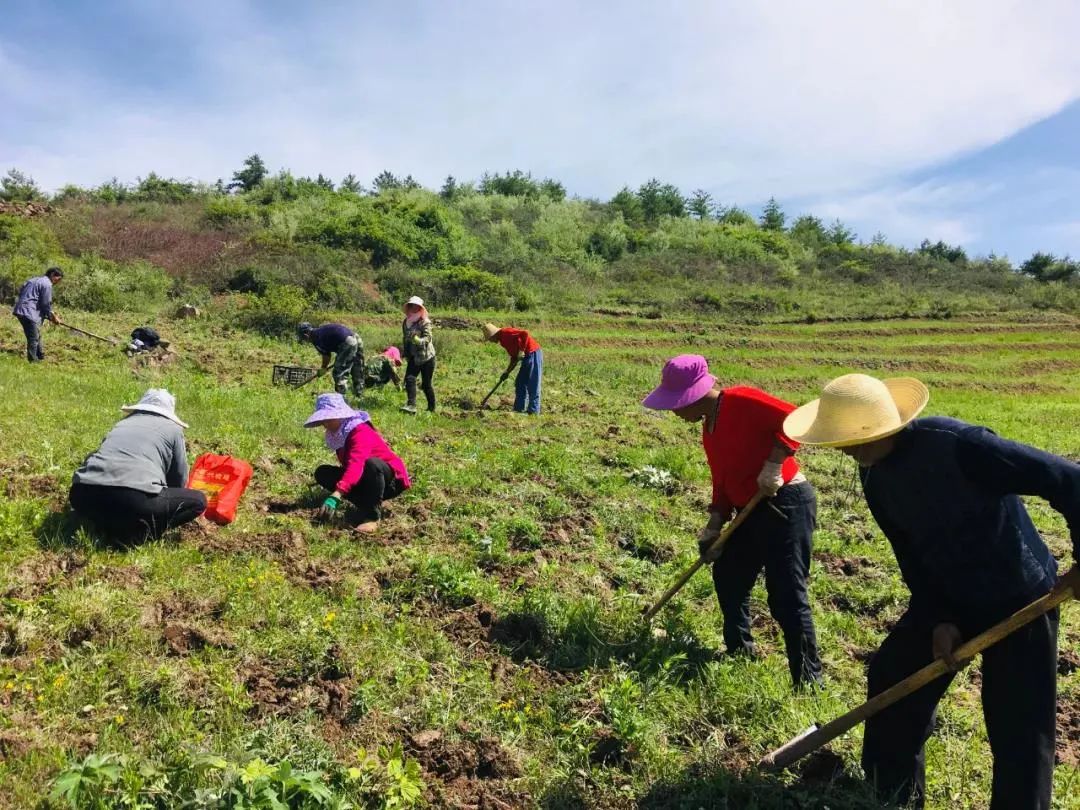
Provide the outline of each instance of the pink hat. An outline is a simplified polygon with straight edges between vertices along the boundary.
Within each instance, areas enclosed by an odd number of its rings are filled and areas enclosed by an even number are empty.
[[[709,372],[707,362],[703,356],[686,354],[675,357],[668,361],[663,368],[660,385],[645,398],[642,403],[645,407],[658,410],[674,410],[686,407],[696,402],[706,395],[714,387],[716,380]]]
[[[383,355],[392,361],[397,366],[402,366],[402,358],[399,349],[395,346],[389,346],[383,353]]]

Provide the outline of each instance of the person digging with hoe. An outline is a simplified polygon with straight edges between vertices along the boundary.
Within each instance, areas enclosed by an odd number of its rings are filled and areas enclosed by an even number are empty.
[[[926,386],[913,378],[880,379],[853,373],[828,382],[821,397],[792,412],[783,423],[786,434],[802,444],[835,447],[856,460],[867,505],[893,549],[911,598],[907,609],[868,664],[868,697],[873,697],[940,657],[953,673],[966,664],[952,656],[957,646],[1049,592],[1057,582],[1057,562],[1033,525],[1019,495],[1044,497],[1068,522],[1075,561],[1080,553],[1080,464],[998,436],[991,430],[946,417],[916,418],[930,399]],[[991,810],[1050,808],[1055,751],[1058,612],[1054,609],[1031,622],[983,652],[981,689],[984,716],[993,758]],[[925,800],[925,744],[934,729],[937,706],[952,681],[951,674],[931,682],[866,720],[861,765],[882,800],[922,807]],[[1066,576],[1080,585],[1080,571],[1075,566]]]
[[[508,366],[499,379],[500,384],[508,378],[515,367],[520,365],[515,381],[515,400],[513,408],[515,412],[539,415],[540,410],[543,355],[540,345],[527,330],[510,327],[499,328],[487,322],[483,328],[485,339],[500,344],[507,352],[510,358]]]
[[[69,499],[75,513],[92,524],[113,543],[124,546],[158,538],[166,531],[193,521],[207,509],[207,498],[203,492],[185,487],[189,471],[183,430],[189,427],[176,416],[174,398],[166,389],[149,389],[137,403],[120,409],[128,414],[114,426],[100,445],[74,474]]]
[[[50,267],[43,276],[32,278],[25,282],[19,292],[12,314],[20,321],[26,340],[28,362],[40,362],[45,358],[41,338],[41,329],[43,320],[48,320],[55,324],[60,325],[59,317],[52,310],[53,287],[63,279],[63,273],[58,267]]]
[[[673,411],[681,420],[703,423],[702,442],[713,480],[709,520],[699,536],[699,550],[712,565],[713,580],[724,622],[724,637],[729,654],[755,657],[749,610],[749,595],[759,573],[764,567],[769,609],[783,631],[790,674],[795,688],[821,684],[821,665],[807,591],[813,535],[816,524],[816,495],[793,456],[799,445],[782,432],[783,420],[795,407],[753,387],[743,386],[720,388],[701,355],[681,355],[670,360],[663,368],[660,385],[642,401],[646,408]],[[709,551],[735,510],[745,507],[759,491],[768,497],[731,536],[718,559]]]
[[[317,513],[321,520],[333,520],[343,500],[347,500],[359,510],[359,521],[355,530],[364,533],[374,532],[381,517],[382,501],[396,497],[412,485],[402,460],[389,447],[372,425],[368,413],[351,409],[340,394],[319,394],[314,411],[303,427],[324,427],[327,447],[336,453],[340,465],[322,465],[315,470],[315,480],[330,493]]]
[[[330,323],[315,327],[310,323],[302,322],[297,327],[298,339],[313,344],[322,357],[322,365],[319,371],[320,376],[331,367],[331,356],[333,355],[332,377],[336,391],[344,396],[347,392],[347,379],[351,376],[354,396],[358,399],[363,395],[365,367],[362,341],[359,336],[347,327],[338,323]]]
[[[436,407],[435,394],[432,381],[436,365],[436,354],[433,339],[432,323],[422,300],[419,296],[412,296],[404,306],[404,318],[402,324],[403,346],[406,362],[405,383],[407,403],[400,409],[408,413],[416,413],[417,378],[419,375],[429,412],[433,412]]]

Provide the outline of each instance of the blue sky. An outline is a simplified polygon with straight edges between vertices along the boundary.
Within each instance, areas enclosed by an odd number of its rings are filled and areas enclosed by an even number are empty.
[[[914,246],[926,236],[1021,260],[1037,249],[1080,255],[1080,48],[1080,4],[1072,0],[952,0],[947,3],[773,0],[768,3],[685,0],[679,3],[466,0],[462,2],[296,2],[115,0],[77,2],[6,3],[0,28],[0,167],[20,167],[47,188],[133,178],[152,172],[211,181],[231,174],[251,151],[260,152],[272,168],[339,179],[351,171],[367,182],[385,167],[436,188],[447,174],[470,180],[483,172],[519,168],[560,179],[574,195],[604,198],[654,176],[754,210],[774,194],[792,217],[802,211],[845,220],[866,240],[879,230],[893,241]]]

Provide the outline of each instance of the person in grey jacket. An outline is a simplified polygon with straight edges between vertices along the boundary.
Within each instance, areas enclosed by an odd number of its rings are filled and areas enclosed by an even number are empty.
[[[128,545],[159,537],[166,531],[192,521],[205,511],[208,502],[204,493],[184,487],[189,473],[183,429],[188,426],[175,415],[175,398],[166,389],[149,389],[136,405],[124,406],[121,410],[129,414],[114,426],[97,450],[90,454],[74,475],[69,499],[75,514],[88,521],[112,542]]]
[[[432,381],[436,365],[436,355],[433,341],[432,324],[422,299],[413,295],[404,306],[405,317],[402,325],[403,335],[403,350],[407,363],[405,377],[405,385],[407,396],[407,403],[401,409],[409,413],[416,413],[416,379],[419,374],[427,403],[427,411],[434,411],[436,406],[435,394]]]
[[[20,289],[12,314],[19,320],[24,332],[27,348],[27,358],[30,363],[39,362],[45,358],[41,341],[41,326],[45,319],[59,325],[59,319],[52,309],[52,296],[53,286],[63,278],[63,272],[57,267],[50,267],[43,276],[31,278]]]

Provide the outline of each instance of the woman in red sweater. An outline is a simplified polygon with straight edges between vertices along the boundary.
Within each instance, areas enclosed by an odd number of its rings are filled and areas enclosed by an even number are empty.
[[[782,432],[783,421],[795,406],[749,386],[719,388],[703,356],[682,355],[669,361],[663,369],[661,384],[642,402],[649,409],[670,410],[686,421],[703,423],[702,442],[713,479],[709,521],[698,537],[702,555],[720,535],[723,524],[761,489],[768,497],[729,539],[719,562],[712,554],[714,584],[724,619],[724,636],[729,653],[754,656],[748,598],[758,575],[764,567],[770,612],[783,631],[791,676],[795,687],[820,683],[821,667],[807,592],[813,533],[816,526],[816,494],[801,472],[793,454],[799,446]]]
[[[395,497],[410,487],[411,483],[403,462],[390,448],[370,423],[370,417],[366,412],[353,410],[339,393],[318,395],[314,412],[306,421],[304,427],[324,427],[327,446],[336,453],[341,466],[323,465],[314,470],[316,481],[333,494],[327,497],[319,511],[319,516],[324,519],[331,519],[344,498],[358,508],[361,518],[355,530],[364,533],[374,532],[381,517],[381,502]]]

